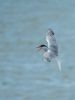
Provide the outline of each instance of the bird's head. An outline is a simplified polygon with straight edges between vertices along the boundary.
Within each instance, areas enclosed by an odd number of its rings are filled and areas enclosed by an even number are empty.
[[[49,28],[48,31],[48,35],[53,36],[54,34],[53,30]]]

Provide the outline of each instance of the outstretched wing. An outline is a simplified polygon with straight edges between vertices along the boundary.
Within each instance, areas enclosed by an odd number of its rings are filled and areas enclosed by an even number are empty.
[[[58,48],[54,34],[54,32],[53,31],[49,29],[47,35],[46,36],[46,40],[48,44],[48,49],[56,54],[57,53],[58,55]]]

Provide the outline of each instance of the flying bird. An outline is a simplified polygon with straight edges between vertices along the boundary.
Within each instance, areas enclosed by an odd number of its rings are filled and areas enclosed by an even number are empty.
[[[40,50],[43,50],[44,53],[43,54],[44,59],[49,62],[51,62],[53,58],[56,62],[57,62],[59,70],[61,71],[61,63],[58,58],[58,46],[56,41],[55,34],[52,29],[49,28],[46,34],[46,41],[48,45],[47,46],[44,44],[42,44],[37,47],[39,51]]]

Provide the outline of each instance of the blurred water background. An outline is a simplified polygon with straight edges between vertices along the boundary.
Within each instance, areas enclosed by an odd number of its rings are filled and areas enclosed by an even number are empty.
[[[75,100],[75,45],[75,1],[73,0],[0,0],[0,100]],[[39,44],[44,43],[45,39],[45,33],[49,27],[53,29],[59,45],[59,49],[60,57],[62,61],[62,69],[61,73],[58,71],[57,66],[54,62],[50,63],[44,62],[42,57],[40,53],[37,52],[36,47]]]

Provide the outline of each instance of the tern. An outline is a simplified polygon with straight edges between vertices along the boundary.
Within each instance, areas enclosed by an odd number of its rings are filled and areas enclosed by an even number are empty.
[[[40,50],[41,50],[45,51],[43,52],[43,56],[46,61],[51,62],[53,58],[54,60],[55,58],[55,62],[56,61],[58,65],[59,71],[61,71],[61,63],[59,59],[58,58],[58,47],[57,42],[55,36],[55,34],[53,30],[49,28],[46,34],[46,41],[48,45],[42,44],[37,47],[39,51]]]

